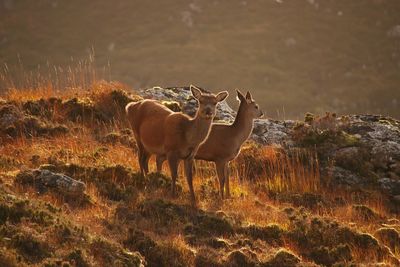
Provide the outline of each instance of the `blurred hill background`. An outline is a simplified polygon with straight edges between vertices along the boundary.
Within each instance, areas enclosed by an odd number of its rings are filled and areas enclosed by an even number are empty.
[[[212,90],[227,89],[233,94],[235,88],[251,91],[269,117],[278,118],[301,118],[305,112],[321,113],[327,110],[340,113],[376,113],[400,117],[400,0],[208,0],[135,1],[131,0],[112,1],[104,0],[91,1],[23,0],[0,0],[0,67],[16,80],[22,69],[26,72],[39,69],[45,71],[57,66],[73,66],[95,51],[95,66],[106,79],[119,80],[137,89],[159,85],[164,87],[194,84]],[[7,84],[3,82],[0,86],[4,90]],[[235,103],[234,97],[230,97],[230,102]]]

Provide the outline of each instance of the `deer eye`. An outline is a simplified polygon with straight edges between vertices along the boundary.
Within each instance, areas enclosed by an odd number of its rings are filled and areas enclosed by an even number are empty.
[[[254,106],[256,107],[254,108],[259,109],[259,106],[257,105]]]

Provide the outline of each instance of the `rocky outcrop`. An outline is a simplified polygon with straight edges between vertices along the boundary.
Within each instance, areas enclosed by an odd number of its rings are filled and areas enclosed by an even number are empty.
[[[70,197],[83,197],[85,194],[86,185],[82,182],[74,179],[66,175],[61,173],[57,173],[44,169],[37,169],[33,170],[29,170],[20,172],[16,177],[15,182],[21,185],[32,185],[36,187],[38,191],[42,193],[47,191],[52,190],[56,191],[62,195]]]
[[[154,87],[153,88],[145,89],[138,92],[145,98],[155,99],[163,101],[167,100],[168,101],[172,100],[178,102],[182,108],[182,112],[191,116],[195,115],[198,105],[197,101],[195,99],[192,95],[189,87],[172,87],[168,88]],[[216,120],[229,121],[229,122],[233,121],[236,114],[226,102],[224,101],[219,103],[217,107],[217,111]],[[203,92],[210,92],[208,91],[203,89]]]
[[[145,98],[155,99],[163,101],[168,101],[173,100],[180,104],[182,108],[182,112],[191,116],[194,116],[198,106],[197,101],[192,96],[189,87],[168,87],[170,88],[152,87],[154,88],[144,89],[139,91],[139,94]],[[253,133],[251,138],[257,142],[263,144],[269,144],[290,142],[289,137],[290,128],[294,125],[294,121],[280,121],[264,119],[260,119],[255,121]],[[225,100],[217,105],[217,112],[215,120],[229,122],[233,122],[236,115],[236,112],[228,105]],[[204,93],[209,91],[202,89]]]
[[[255,120],[251,139],[259,144],[266,145],[276,144],[285,149],[297,148],[312,149],[318,153],[322,175],[329,178],[326,183],[345,186],[349,188],[371,186],[376,188],[389,195],[394,203],[400,202],[400,122],[392,118],[378,115],[358,115],[338,116],[328,112],[325,116],[318,117],[311,114],[307,114],[304,122],[288,120],[280,121],[269,119],[263,119]],[[160,100],[175,101],[179,103],[183,112],[189,115],[194,115],[197,105],[188,87],[175,87],[167,88],[155,87],[138,91],[145,98],[151,98]],[[216,119],[232,123],[237,113],[224,101],[218,106]]]

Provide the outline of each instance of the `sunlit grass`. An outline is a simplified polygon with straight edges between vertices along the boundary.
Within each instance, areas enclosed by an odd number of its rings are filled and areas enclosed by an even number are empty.
[[[399,217],[390,213],[385,206],[385,197],[373,191],[367,199],[358,200],[358,193],[338,189],[333,191],[322,184],[318,157],[314,151],[301,149],[286,151],[276,146],[259,146],[250,142],[245,144],[239,157],[230,163],[230,184],[231,198],[222,200],[218,194],[219,186],[214,164],[209,162],[197,161],[194,183],[198,209],[215,214],[224,214],[240,226],[256,225],[261,227],[276,224],[286,232],[292,224],[283,210],[292,207],[292,203],[283,202],[270,196],[282,194],[312,194],[321,196],[329,202],[341,197],[343,202],[341,206],[322,206],[315,209],[305,209],[308,216],[320,216],[327,220],[332,220],[351,227],[355,231],[373,233],[382,225],[380,220],[367,221],[354,216],[353,205],[362,203],[384,218]],[[162,199],[194,212],[190,206],[188,187],[181,163],[178,180],[184,191],[177,197],[171,196],[169,190],[162,189],[149,192],[143,189],[131,200],[113,201],[104,197],[88,176],[86,193],[90,199],[90,205],[82,207],[75,207],[66,203],[65,198],[56,194],[38,194],[34,188],[23,188],[13,182],[19,170],[37,168],[42,164],[58,162],[62,164],[75,164],[82,167],[97,168],[114,165],[120,165],[131,170],[135,173],[139,172],[137,153],[134,147],[117,143],[113,145],[102,142],[102,137],[111,132],[119,133],[128,126],[119,119],[108,123],[78,122],[66,122],[69,132],[63,136],[47,137],[17,137],[0,146],[0,156],[9,159],[15,159],[14,164],[0,164],[0,179],[17,194],[24,195],[29,199],[52,203],[61,209],[63,216],[79,226],[89,226],[87,232],[93,236],[102,236],[114,241],[124,239],[122,227],[133,227],[127,222],[118,220],[115,215],[118,208],[122,206],[134,211],[141,202],[151,199]],[[95,105],[103,110],[113,112],[113,105],[109,95],[116,88],[129,91],[123,84],[100,81],[91,84],[86,90],[70,91],[71,94],[59,95],[51,86],[37,90],[27,91],[27,95],[17,89],[9,91],[6,100],[23,101],[44,98],[54,95],[66,100],[72,97],[88,98]],[[192,265],[198,248],[188,244],[182,234],[185,224],[180,222],[171,227],[167,235],[160,233],[156,223],[143,218],[136,221],[134,227],[149,234],[153,239],[171,249],[166,251],[173,254],[177,251]],[[366,252],[354,250],[354,259],[362,261]],[[283,245],[296,253],[300,250],[289,242]],[[154,156],[150,161],[150,171],[156,171]],[[168,164],[164,163],[162,172],[169,176]],[[370,255],[371,260],[376,260],[378,255]],[[260,255],[262,259],[271,255]],[[393,251],[397,258],[399,252]]]

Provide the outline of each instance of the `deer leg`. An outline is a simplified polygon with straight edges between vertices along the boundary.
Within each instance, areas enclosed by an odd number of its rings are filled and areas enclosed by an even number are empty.
[[[226,182],[225,183],[225,194],[227,198],[230,198],[230,194],[229,181],[229,174],[230,176],[229,167],[229,162],[227,162],[224,167],[224,174]]]
[[[224,197],[224,191],[225,175],[225,168],[226,162],[222,161],[218,161],[216,162],[215,163],[216,169],[219,182],[219,185],[220,195],[223,200]]]
[[[177,180],[178,171],[179,159],[175,153],[169,153],[167,156],[168,161],[171,174],[172,182],[172,195],[175,196],[176,194],[176,178]]]
[[[189,158],[184,160],[184,170],[187,181],[189,187],[191,198],[191,202],[192,206],[195,206],[196,204],[195,196],[193,186],[193,158]]]
[[[143,158],[145,151],[143,145],[139,142],[137,142],[138,150],[138,158],[140,169],[141,174],[144,176],[145,176],[145,173],[143,165]]]
[[[141,161],[142,159],[143,172],[144,170],[145,175],[147,175],[149,171],[148,166],[149,159],[150,157],[149,153],[146,152],[148,151],[143,151]]]
[[[163,162],[166,160],[166,156],[164,155],[157,155],[156,158],[157,173],[161,173],[162,169]]]

